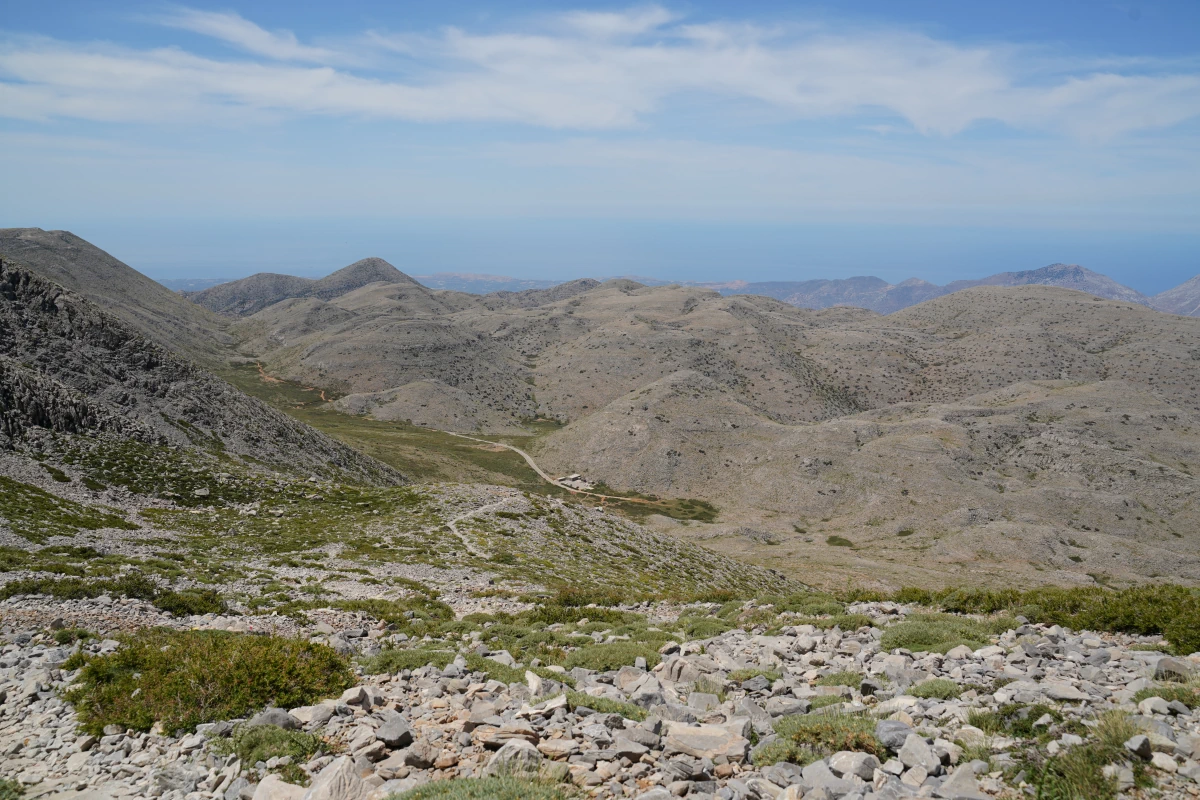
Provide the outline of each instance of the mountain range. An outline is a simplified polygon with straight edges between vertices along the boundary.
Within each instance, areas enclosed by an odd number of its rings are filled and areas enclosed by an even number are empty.
[[[938,288],[940,295],[884,315],[858,306],[806,309],[773,297],[691,286],[648,286],[626,279],[573,281],[549,287],[480,295],[428,288],[381,260],[369,257],[318,280],[272,275],[254,276],[151,306],[160,316],[136,317],[151,338],[178,329],[179,302],[192,305],[228,363],[257,365],[265,379],[320,391],[331,432],[338,417],[372,419],[519,442],[546,472],[579,473],[610,491],[705,501],[719,510],[715,523],[650,517],[650,527],[745,561],[830,581],[868,575],[882,583],[1019,580],[1037,583],[1125,582],[1156,576],[1200,582],[1200,515],[1195,478],[1200,462],[1200,319],[1157,312],[1139,295],[1081,268],[1060,266]],[[861,283],[886,303],[892,293]],[[53,232],[48,241],[73,241]]]

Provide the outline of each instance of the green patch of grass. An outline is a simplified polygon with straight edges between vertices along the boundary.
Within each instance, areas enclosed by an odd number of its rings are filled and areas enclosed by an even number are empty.
[[[843,703],[847,699],[839,695],[821,695],[811,698],[810,704],[810,711],[816,711]]]
[[[1093,737],[1083,745],[1070,748],[1057,756],[1043,760],[1038,753],[1028,771],[1030,784],[1035,788],[1037,797],[1049,800],[1112,800],[1117,797],[1117,782],[1104,776],[1103,769],[1108,764],[1129,762],[1128,756],[1123,746],[1124,741],[1139,732],[1137,726],[1124,714],[1118,711],[1105,714],[1099,719]],[[1152,785],[1141,762],[1134,760],[1135,784],[1143,788]]]
[[[756,677],[762,676],[772,683],[782,677],[782,673],[775,670],[747,669],[735,670],[729,673],[728,679],[739,684],[743,683]]]
[[[776,720],[775,727],[781,738],[790,741],[795,747],[793,759],[799,758],[796,763],[808,763],[845,750],[870,753],[879,757],[886,757],[886,748],[874,737],[875,719],[869,716],[825,712],[818,714],[792,715]]]
[[[1159,697],[1168,702],[1179,701],[1190,709],[1200,708],[1200,687],[1191,685],[1171,684],[1143,688],[1134,695],[1134,702],[1137,703],[1149,697]]]
[[[156,627],[123,638],[121,646],[111,654],[88,659],[66,699],[76,705],[82,730],[98,735],[109,724],[146,732],[159,720],[168,731],[193,730],[200,723],[241,717],[270,705],[286,708],[304,705],[338,694],[354,682],[347,660],[326,646],[291,639],[213,631],[176,631]]]
[[[389,800],[569,800],[578,796],[575,791],[567,786],[536,781],[531,781],[510,777],[462,779],[435,781],[394,796]]]
[[[35,487],[0,475],[0,519],[4,520],[13,533],[35,543],[42,543],[48,538],[56,535],[73,536],[80,530],[96,530],[106,528],[114,528],[124,530],[137,530],[138,526],[115,514],[61,498]]]
[[[822,676],[815,681],[815,685],[822,686],[837,686],[858,687],[861,683],[863,679],[862,674],[854,671],[840,671]]]
[[[944,653],[957,646],[965,645],[975,650],[985,646],[992,636],[1017,626],[1017,621],[1007,618],[983,621],[943,614],[918,614],[909,616],[906,621],[890,626],[884,631],[881,641],[882,650],[891,650],[901,648],[916,652],[937,652]]]
[[[1040,731],[1033,724],[1047,713],[1055,723],[1063,721],[1062,714],[1052,707],[1042,704],[1028,705],[1016,703],[1002,706],[995,711],[975,709],[968,712],[968,724],[978,728],[989,734],[1002,734],[1018,738],[1035,738]]]
[[[819,758],[814,752],[804,749],[788,738],[779,738],[769,744],[755,750],[752,756],[752,764],[759,769],[781,762],[790,762],[805,766]]]
[[[583,647],[569,654],[562,664],[568,670],[578,667],[602,672],[617,669],[623,666],[632,666],[638,657],[646,658],[647,668],[652,668],[660,662],[661,658],[655,646],[631,642],[614,642]]]
[[[853,548],[854,545],[852,541],[843,537],[836,535],[832,535],[826,538],[826,543],[831,546],[840,547],[846,547]]]
[[[917,698],[947,700],[957,698],[961,693],[961,689],[954,680],[939,678],[924,681],[908,689],[906,693]]]
[[[647,711],[634,704],[623,702],[601,697],[595,697],[579,692],[567,691],[567,699],[569,708],[573,711],[580,707],[585,707],[599,713],[614,713],[631,720],[642,721],[647,718]]]
[[[243,724],[235,727],[230,737],[215,740],[212,745],[213,751],[220,756],[236,755],[245,768],[250,768],[259,762],[265,762],[274,757],[291,757],[294,767],[311,759],[323,750],[324,742],[318,735],[284,729],[271,725],[248,726]],[[303,771],[297,768],[288,771],[283,777],[290,782],[298,775],[308,777]]]

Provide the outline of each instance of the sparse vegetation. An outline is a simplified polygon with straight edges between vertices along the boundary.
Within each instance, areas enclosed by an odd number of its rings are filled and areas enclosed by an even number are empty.
[[[916,652],[944,652],[964,644],[974,650],[985,646],[992,636],[1017,626],[1015,620],[1009,618],[981,621],[944,614],[917,614],[909,617],[906,621],[888,627],[883,634],[880,645],[886,650],[901,648]]]
[[[946,700],[958,697],[962,690],[955,681],[948,679],[929,679],[909,688],[906,693],[919,698]]]
[[[874,736],[875,720],[868,716],[825,712],[817,714],[794,715],[781,718],[774,725],[781,739],[789,743],[792,747],[781,746],[780,751],[786,751],[786,760],[803,765],[844,750],[864,752],[883,757],[887,750]]]
[[[463,779],[448,781],[436,781],[394,796],[391,800],[569,800],[577,796],[574,790],[566,786],[536,781],[530,781],[509,777]]]

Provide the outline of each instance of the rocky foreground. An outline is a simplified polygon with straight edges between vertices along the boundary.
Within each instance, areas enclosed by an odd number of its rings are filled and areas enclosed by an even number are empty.
[[[500,774],[528,775],[567,784],[589,797],[688,798],[984,798],[1034,795],[1025,767],[1088,745],[1093,730],[1118,710],[1133,727],[1118,761],[1104,768],[1105,777],[1128,796],[1200,797],[1200,714],[1177,700],[1138,696],[1141,691],[1200,674],[1200,654],[1178,659],[1148,648],[1157,640],[1022,624],[981,649],[957,647],[944,654],[881,650],[882,631],[912,609],[878,602],[850,607],[877,622],[854,631],[788,625],[774,635],[738,628],[708,639],[665,644],[660,663],[647,670],[644,661],[604,673],[575,668],[558,681],[526,671],[526,683],[505,684],[468,669],[465,654],[482,655],[501,665],[522,668],[509,654],[467,640],[448,664],[366,676],[338,698],[298,709],[267,709],[251,719],[210,723],[185,736],[107,728],[100,737],[79,733],[75,710],[59,696],[78,674],[62,667],[77,648],[104,654],[120,646],[114,639],[58,647],[47,630],[7,630],[0,656],[0,778],[18,781],[27,799],[159,797],[165,800],[379,800],[432,781]],[[328,753],[300,765],[286,757],[245,764],[219,746],[241,723],[307,731],[321,735]],[[803,766],[777,759],[798,723],[851,720],[871,731],[854,749],[838,750]],[[382,627],[331,629],[311,634],[373,653],[381,645],[411,646],[388,637]],[[1005,716],[1025,727],[987,730],[971,723]]]

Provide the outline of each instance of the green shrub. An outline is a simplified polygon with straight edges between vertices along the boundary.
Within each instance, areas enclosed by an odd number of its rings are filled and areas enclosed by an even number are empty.
[[[474,653],[467,653],[465,657],[468,671],[484,673],[489,679],[497,680],[507,684],[518,683],[525,683],[525,671],[530,671],[542,678],[559,682],[569,686],[574,686],[575,682],[573,677],[568,674],[557,673],[544,667],[509,667],[487,658]]]
[[[660,654],[655,646],[631,642],[614,642],[606,644],[599,644],[581,648],[569,654],[562,665],[568,670],[578,667],[601,672],[613,670],[627,665],[632,666],[638,657],[644,657],[650,669],[660,662]]]
[[[24,790],[20,783],[13,779],[0,778],[0,800],[18,800],[22,797]]]
[[[647,711],[634,704],[623,702],[601,697],[595,697],[579,692],[567,691],[568,706],[573,711],[579,707],[585,707],[599,713],[614,713],[635,721],[644,721],[647,717]]]
[[[274,757],[290,756],[294,766],[309,761],[323,749],[323,740],[315,734],[287,730],[271,725],[248,726],[243,724],[236,727],[229,738],[214,740],[212,748],[216,754],[224,756],[232,754],[237,756],[245,768],[253,767],[258,762],[265,762]],[[285,772],[284,779],[294,783],[296,778],[303,780],[308,776],[297,768]]]
[[[96,638],[95,635],[85,629],[75,628],[64,628],[54,632],[53,638],[58,645],[68,645],[80,641],[92,638]]]
[[[803,749],[789,738],[780,738],[754,751],[752,757],[752,764],[759,769],[781,762],[791,762],[806,766],[817,758],[813,752]]]
[[[162,721],[168,731],[193,730],[197,724],[243,716],[270,705],[286,708],[303,705],[337,694],[353,684],[353,675],[345,658],[323,645],[286,638],[215,631],[176,631],[158,628],[144,630],[122,639],[122,645],[112,654],[89,659],[66,696],[77,708],[83,731],[98,735],[109,724],[147,732],[156,721]]]
[[[780,737],[789,740],[796,748],[796,753],[801,759],[796,763],[806,763],[826,757],[840,751],[858,751],[886,757],[886,748],[874,737],[875,719],[869,716],[825,712],[818,714],[792,715],[776,720],[775,727]]]
[[[815,685],[822,686],[836,686],[859,687],[863,679],[862,674],[854,671],[840,671],[819,677],[815,682]]]
[[[569,800],[576,795],[568,787],[536,781],[529,781],[508,777],[496,778],[462,779],[435,781],[394,796],[389,800]]]
[[[189,588],[178,592],[171,590],[162,591],[152,601],[155,606],[176,616],[182,616],[225,613],[228,609],[226,602],[216,590],[208,589]]]
[[[677,629],[684,633],[689,639],[708,639],[719,635],[736,627],[731,623],[712,617],[702,617],[690,616],[680,618],[676,625]]]
[[[852,631],[862,627],[870,627],[874,625],[873,619],[867,615],[859,614],[840,614],[829,617],[820,617],[800,618],[787,621],[792,625],[802,625],[806,624],[827,630],[836,627],[844,631]]]
[[[431,664],[442,670],[457,656],[452,651],[419,649],[407,650],[387,648],[374,656],[359,659],[365,673],[370,674],[394,674],[406,670],[416,670]]]
[[[906,693],[919,698],[947,700],[959,697],[961,690],[954,680],[939,678],[924,681],[910,688]]]
[[[1148,635],[1161,634],[1171,643],[1176,653],[1186,654],[1200,650],[1200,626],[1195,621],[1200,618],[1200,590],[1172,584],[1152,584],[1132,587],[1116,591],[1098,587],[1044,587],[1024,592],[1013,590],[950,589],[931,592],[910,586],[903,589],[893,597],[899,602],[937,606],[947,611],[962,613],[992,613],[1003,610],[1021,614],[1035,622],[1061,625],[1077,630],[1090,630]]]
[[[840,536],[832,535],[827,538],[826,543],[831,546],[840,547],[853,547],[853,542],[850,540]]]
[[[902,648],[917,652],[945,652],[959,645],[965,645],[974,650],[985,646],[991,636],[1015,626],[1015,621],[1007,618],[985,621],[981,621],[941,614],[911,615],[906,621],[891,626],[884,631],[881,641],[882,650],[891,650]]]

